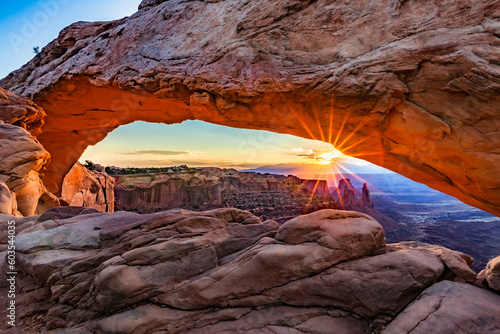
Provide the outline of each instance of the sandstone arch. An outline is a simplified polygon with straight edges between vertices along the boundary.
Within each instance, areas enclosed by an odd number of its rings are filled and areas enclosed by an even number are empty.
[[[483,0],[415,1],[358,1],[298,0],[218,1],[144,0],[136,14],[122,20],[93,23],[78,22],[64,29],[56,40],[42,50],[41,59],[36,58],[1,81],[0,85],[20,95],[33,98],[48,113],[39,140],[52,155],[44,181],[49,190],[58,193],[63,176],[88,145],[97,143],[116,127],[138,120],[171,123],[195,119],[236,127],[268,130],[327,141],[349,155],[353,155],[390,169],[456,197],[465,202],[496,214],[500,214],[500,44],[500,1]]]

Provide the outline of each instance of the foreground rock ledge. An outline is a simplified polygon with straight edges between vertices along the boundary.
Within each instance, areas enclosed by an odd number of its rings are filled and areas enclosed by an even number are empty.
[[[31,98],[47,112],[46,124],[39,139],[53,157],[43,180],[49,191],[59,195],[63,178],[88,145],[97,143],[118,126],[139,120],[169,124],[194,119],[235,127],[267,130],[330,142],[344,152],[372,162],[451,195],[467,203],[500,215],[500,152],[497,144],[500,139],[500,18],[500,0],[414,1],[360,1],[294,0],[214,1],[143,1],[138,12],[130,17],[110,22],[78,22],[68,27],[33,60],[1,81],[0,85],[22,96]]]
[[[465,272],[460,263],[467,267],[473,261],[467,255],[436,246],[413,242],[385,245],[383,228],[370,217],[357,212],[324,210],[295,218],[280,226],[274,221],[263,222],[248,212],[235,209],[220,209],[204,212],[194,212],[177,209],[154,214],[140,215],[128,212],[99,213],[94,210],[75,207],[52,208],[39,217],[17,218],[18,280],[17,312],[18,326],[28,333],[235,333],[369,333],[380,332],[394,317],[406,314],[416,319],[420,313],[411,311],[416,306],[411,306],[403,313],[399,313],[427,288],[436,289],[434,283],[445,278],[451,279]],[[496,308],[500,307],[500,295],[465,284],[469,292],[468,300],[485,298]],[[478,321],[472,324],[479,333],[486,328]],[[500,325],[499,318],[488,320],[487,325]],[[406,321],[399,320],[393,327]]]

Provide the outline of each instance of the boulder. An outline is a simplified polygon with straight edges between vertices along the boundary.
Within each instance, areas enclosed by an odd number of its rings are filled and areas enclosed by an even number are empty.
[[[102,212],[113,212],[115,204],[114,188],[115,184],[115,179],[102,172],[95,170],[89,170],[80,163],[76,162],[64,179],[61,195],[61,200],[67,203],[71,206],[80,206],[88,208],[93,208]]]
[[[495,290],[499,292],[500,292],[500,256],[499,256],[489,261],[485,269],[484,276],[489,286],[490,287]]]
[[[12,193],[5,183],[2,181],[0,181],[0,213],[11,215],[16,215],[18,214],[17,207],[17,203],[16,198],[14,193]]]
[[[359,213],[327,210],[296,218],[280,226],[274,220],[263,221],[246,211],[227,208],[203,212],[195,212],[178,209],[144,215],[127,212],[102,213],[92,209],[65,207],[50,209],[40,217],[16,218],[16,228],[20,229],[16,239],[18,280],[19,326],[23,331],[35,333],[47,330],[62,331],[69,333],[232,333],[236,332],[285,333],[329,333],[333,332],[364,333],[379,329],[429,286],[452,273],[441,257],[445,248],[419,243],[384,244],[382,228],[371,218]],[[461,254],[446,250],[454,257],[467,258]],[[0,285],[0,295],[5,292]]]
[[[34,215],[37,211],[41,198],[43,203],[40,208],[45,208],[59,204],[55,199],[52,204],[46,199],[51,198],[41,180],[39,176],[39,173],[49,160],[51,156],[30,133],[24,129],[18,126],[7,124],[0,124],[0,181],[4,182],[11,192],[15,193],[16,197],[18,211],[25,216]]]
[[[476,274],[469,266],[467,262],[464,258],[459,255],[459,253],[444,249],[441,254],[441,257],[444,262],[450,269],[454,273],[461,278],[466,282],[471,283],[475,282],[476,278]]]
[[[334,266],[314,276],[300,279],[262,293],[267,303],[284,303],[288,305],[304,306],[309,305],[333,306],[365,317],[388,316],[395,316],[423,290],[436,282],[443,274],[445,270],[443,263],[439,257],[422,249],[408,249],[346,262]]]
[[[488,290],[479,288],[469,284],[446,281],[442,281],[425,290],[421,295],[390,323],[382,333],[387,334],[413,333],[417,334],[424,333],[446,334],[451,333],[498,333],[500,326],[500,296]]]

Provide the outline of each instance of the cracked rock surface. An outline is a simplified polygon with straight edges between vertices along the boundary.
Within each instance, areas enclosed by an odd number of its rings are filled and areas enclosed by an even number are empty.
[[[271,220],[263,222],[249,212],[231,208],[197,212],[177,209],[144,215],[127,212],[101,213],[95,210],[75,207],[59,207],[48,210],[41,216],[15,218],[18,232],[17,240],[18,286],[17,305],[19,326],[27,333],[257,333],[372,333],[381,329],[393,318],[409,312],[399,313],[420,294],[439,280],[459,274],[467,275],[466,271],[448,269],[459,258],[466,264],[472,260],[469,256],[442,247],[413,242],[386,245],[382,227],[369,216],[357,212],[324,210],[292,219],[281,226]],[[500,297],[485,289],[482,294]]]
[[[500,296],[489,291],[468,284],[446,281],[442,281],[427,289],[390,324],[383,333],[387,334],[398,333],[434,333],[438,334],[453,333],[500,333]]]

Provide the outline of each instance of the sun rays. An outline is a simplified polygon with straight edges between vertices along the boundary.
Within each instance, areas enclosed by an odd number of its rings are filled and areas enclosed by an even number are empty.
[[[300,155],[312,160],[314,164],[322,166],[319,175],[315,175],[317,181],[308,201],[308,205],[311,203],[316,192],[320,180],[328,179],[333,180],[333,185],[337,191],[336,196],[339,200],[341,208],[343,206],[342,199],[342,195],[338,188],[339,181],[343,178],[343,175],[348,175],[364,184],[367,181],[349,169],[345,163],[349,157],[360,158],[373,157],[380,161],[383,161],[383,148],[375,149],[380,140],[374,140],[365,133],[364,128],[371,120],[369,114],[361,118],[357,115],[354,128],[350,122],[352,123],[353,111],[343,114],[340,122],[335,123],[335,117],[334,108],[330,107],[328,120],[320,120],[316,111],[313,111],[314,119],[307,120],[297,116],[298,123],[312,139],[317,140],[326,141],[334,146],[329,150],[310,150],[305,153]],[[323,127],[326,124],[328,128]]]

